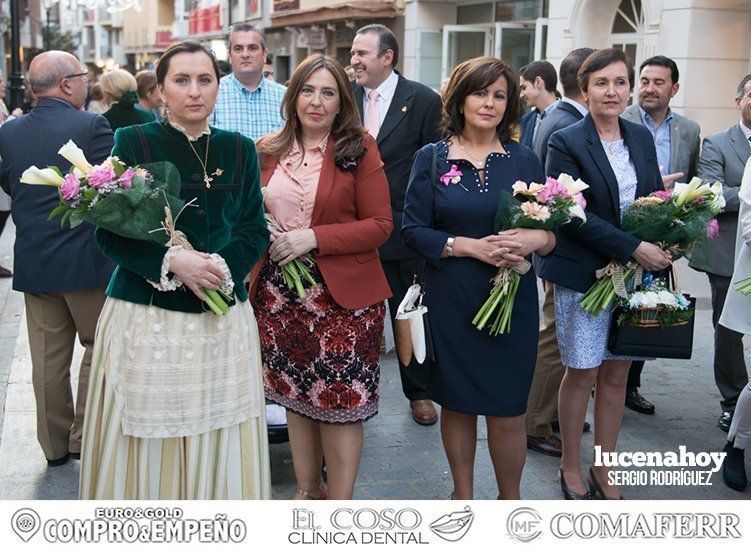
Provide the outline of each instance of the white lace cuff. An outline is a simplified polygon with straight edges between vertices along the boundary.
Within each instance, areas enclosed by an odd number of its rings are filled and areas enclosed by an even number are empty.
[[[215,261],[219,265],[222,270],[224,274],[224,278],[221,285],[220,290],[230,296],[234,295],[233,294],[234,286],[234,282],[230,271],[224,259],[219,255],[215,253],[210,255],[211,259]]]
[[[146,279],[153,287],[160,291],[174,291],[183,285],[183,283],[177,276],[173,276],[170,280],[168,277],[170,270],[170,262],[172,258],[179,250],[184,249],[180,246],[172,246],[167,251],[163,259],[160,275],[160,279],[158,283],[156,283],[149,279]]]

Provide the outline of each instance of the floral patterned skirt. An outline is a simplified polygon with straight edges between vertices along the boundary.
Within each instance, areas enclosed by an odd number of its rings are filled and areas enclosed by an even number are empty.
[[[379,350],[385,315],[385,305],[381,303],[357,310],[345,309],[334,301],[317,267],[310,270],[318,285],[306,289],[307,297],[301,300],[294,289],[290,290],[285,283],[277,263],[267,260],[261,271],[258,289],[254,302],[260,337],[265,391],[267,398],[302,416],[315,421],[340,424],[364,421],[378,412],[379,382]]]

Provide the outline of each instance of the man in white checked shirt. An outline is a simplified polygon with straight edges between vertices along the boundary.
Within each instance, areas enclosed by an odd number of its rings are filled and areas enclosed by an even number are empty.
[[[250,24],[242,23],[232,27],[227,36],[229,55],[233,73],[221,78],[215,109],[211,119],[211,125],[223,130],[236,131],[256,141],[263,136],[279,130],[283,125],[280,109],[286,87],[263,77],[263,66],[268,53],[261,31]]]

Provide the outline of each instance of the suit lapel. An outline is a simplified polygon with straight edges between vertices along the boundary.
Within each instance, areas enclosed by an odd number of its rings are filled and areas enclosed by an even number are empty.
[[[364,124],[364,112],[363,108],[364,96],[364,88],[356,84],[353,85],[356,105],[360,114],[360,118],[361,124]]]
[[[606,154],[593,121],[591,117],[587,116],[585,127],[588,142],[589,142],[588,148],[590,155],[601,173],[607,185],[611,199],[611,203],[615,212],[620,212],[620,198],[617,180]]]
[[[674,113],[672,118],[669,123],[670,137],[670,171],[675,172],[678,167],[684,165],[683,160],[680,156],[683,149],[681,146],[681,135],[680,124]],[[688,174],[684,174],[684,179],[685,181]]]
[[[321,171],[318,182],[312,215],[311,226],[315,226],[319,224],[334,186],[334,180],[336,172],[336,167],[334,161],[334,143],[333,138],[329,137]]]
[[[411,107],[412,99],[412,93],[407,89],[408,84],[401,74],[384,121],[379,130],[377,140],[377,144],[380,146],[382,142],[402,121]]]
[[[644,186],[649,179],[646,172],[646,164],[643,152],[642,144],[636,139],[635,135],[628,126],[621,121],[619,122],[625,145],[628,149],[630,158],[634,165],[637,178],[637,185],[636,196],[645,196],[652,191]],[[620,209],[620,198],[617,205]]]
[[[741,129],[739,123],[733,126],[730,136],[733,148],[743,165],[745,165],[751,153],[751,145]]]

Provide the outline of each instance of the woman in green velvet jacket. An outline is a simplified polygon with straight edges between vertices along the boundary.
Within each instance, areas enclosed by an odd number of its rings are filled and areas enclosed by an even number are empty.
[[[84,499],[269,499],[271,494],[258,330],[243,282],[269,242],[269,235],[264,217],[257,158],[252,140],[208,126],[218,89],[218,70],[213,55],[196,41],[173,44],[160,60],[157,72],[159,90],[171,112],[169,121],[117,130],[113,155],[130,166],[170,160],[179,170],[182,181],[181,198],[192,202],[175,223],[193,247],[165,246],[133,240],[97,228],[96,239],[104,254],[117,264],[98,325],[84,427],[80,495]],[[204,305],[203,289],[221,289],[234,297],[227,315],[217,316]]]
[[[103,115],[108,121],[112,130],[115,131],[120,128],[138,124],[144,124],[155,121],[156,117],[153,113],[135,108],[139,100],[137,92],[137,82],[134,76],[122,69],[115,69],[102,75],[98,82],[102,91],[104,100],[110,107]]]

